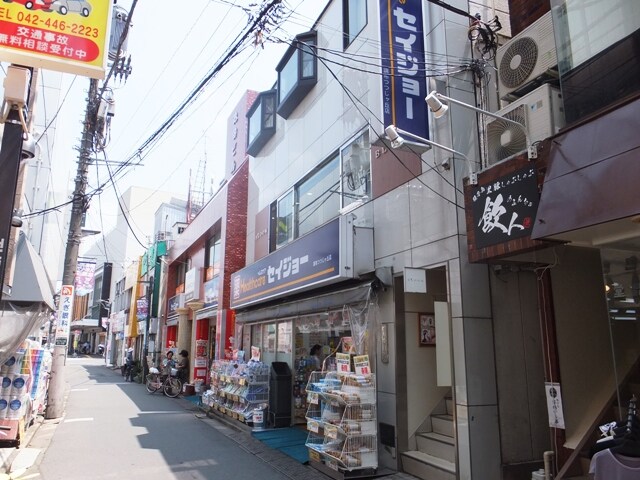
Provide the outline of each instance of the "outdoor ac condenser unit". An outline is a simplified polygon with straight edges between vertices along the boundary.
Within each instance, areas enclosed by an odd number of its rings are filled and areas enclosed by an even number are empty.
[[[507,100],[516,98],[534,88],[536,84],[528,85],[534,82],[542,80],[557,67],[557,58],[551,13],[549,12],[529,26],[497,50],[496,57],[498,72],[498,85],[500,98]]]
[[[564,124],[564,116],[561,95],[559,90],[547,84],[544,84],[532,92],[526,95],[497,112],[496,114],[523,124],[527,129],[531,143],[545,139],[557,133]],[[507,159],[526,150],[526,138],[522,129],[498,118],[487,123],[487,143],[488,163],[491,165]]]

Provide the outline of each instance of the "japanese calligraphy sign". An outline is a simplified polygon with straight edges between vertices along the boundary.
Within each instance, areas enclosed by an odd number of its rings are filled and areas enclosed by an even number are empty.
[[[533,228],[540,197],[537,185],[537,175],[535,167],[527,167],[508,175],[500,177],[488,184],[475,187],[472,192],[473,229],[475,234],[475,243],[477,248],[482,248],[515,239],[530,236]]]
[[[61,291],[57,316],[57,323],[55,335],[55,344],[66,346],[68,342],[68,338],[70,330],[70,324],[73,312],[73,308],[74,286],[70,285],[63,285]]]
[[[422,6],[424,0],[380,0],[380,21],[381,39],[383,115],[385,126],[390,124],[421,137],[428,138],[428,110],[424,101],[427,91],[425,68],[424,40]]]
[[[33,67],[54,70],[101,79],[105,73],[104,69],[106,45],[108,37],[107,31],[113,2],[102,0],[33,0],[29,1],[17,0],[2,3],[0,7],[0,60]]]
[[[270,298],[274,298],[321,283],[329,283],[340,278],[340,229],[339,218],[315,230],[232,275],[231,280],[231,307],[235,308]]]

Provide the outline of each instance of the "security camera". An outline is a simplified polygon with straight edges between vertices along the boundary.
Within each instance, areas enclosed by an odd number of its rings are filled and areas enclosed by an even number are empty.
[[[17,216],[13,216],[11,220],[11,226],[17,228],[18,228],[22,227],[23,223],[23,221],[21,218]]]
[[[22,145],[21,156],[21,160],[28,160],[33,158],[36,156],[37,144],[32,135],[28,135],[26,139],[23,140]]]

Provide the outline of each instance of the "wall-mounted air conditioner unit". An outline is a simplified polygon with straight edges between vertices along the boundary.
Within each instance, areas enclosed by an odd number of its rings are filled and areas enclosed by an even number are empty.
[[[526,126],[531,143],[545,139],[557,133],[564,125],[564,115],[561,95],[559,90],[549,85],[545,84],[495,113]],[[527,149],[525,134],[522,129],[515,125],[510,124],[500,119],[496,119],[487,123],[487,145],[488,163],[491,165],[507,159]]]
[[[498,72],[498,86],[501,99],[514,99],[534,89],[540,82],[545,80],[554,73],[557,66],[557,58],[551,13],[549,12],[529,26],[497,50],[496,57]]]

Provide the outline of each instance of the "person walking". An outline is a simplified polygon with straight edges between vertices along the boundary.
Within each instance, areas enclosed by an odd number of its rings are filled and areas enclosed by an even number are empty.
[[[188,382],[189,372],[189,355],[187,351],[183,349],[179,352],[180,357],[176,367],[178,371],[178,377],[182,382],[184,384]]]
[[[133,373],[134,359],[133,355],[134,349],[129,347],[126,352],[125,363],[125,381],[129,381],[133,382]]]

